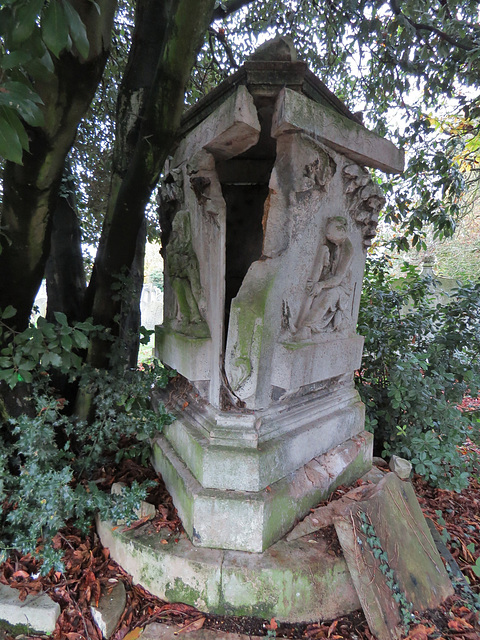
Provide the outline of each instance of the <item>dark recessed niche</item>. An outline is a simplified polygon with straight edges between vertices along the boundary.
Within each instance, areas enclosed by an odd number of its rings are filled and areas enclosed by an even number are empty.
[[[261,258],[264,232],[262,224],[265,202],[269,194],[269,186],[270,176],[275,162],[276,142],[270,135],[272,108],[259,109],[259,119],[262,128],[258,143],[243,154],[228,160],[217,162],[216,167],[226,205],[226,266],[225,307],[225,335],[228,329],[228,323],[231,301],[237,295],[246,274],[251,264]]]

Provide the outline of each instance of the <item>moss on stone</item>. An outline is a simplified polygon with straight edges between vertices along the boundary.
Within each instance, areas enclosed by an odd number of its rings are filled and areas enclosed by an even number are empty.
[[[20,623],[13,625],[6,621],[0,618],[0,631],[5,631],[14,636],[19,636],[23,635],[27,636],[35,633],[39,634],[43,634],[43,631],[33,629],[30,625]]]
[[[235,323],[236,335],[233,358],[231,364],[231,368],[236,371],[231,382],[233,390],[237,390],[251,375],[253,370],[257,370],[263,339],[265,310],[269,294],[275,279],[270,275],[261,282],[256,282],[255,288],[247,288],[232,301],[231,314],[231,323],[234,318]]]

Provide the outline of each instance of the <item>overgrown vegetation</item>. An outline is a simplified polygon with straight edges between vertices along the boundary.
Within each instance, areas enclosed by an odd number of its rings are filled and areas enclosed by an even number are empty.
[[[123,519],[128,523],[136,518],[135,512],[149,487],[148,483],[134,483],[121,494],[113,496],[102,491],[95,481],[102,466],[128,458],[146,463],[149,455],[151,438],[171,418],[162,406],[153,411],[150,401],[151,388],[165,386],[169,373],[157,363],[138,370],[95,370],[84,364],[78,352],[85,348],[92,333],[103,329],[89,322],[77,323],[71,327],[63,314],[56,313],[57,324],[48,323],[42,318],[23,332],[15,334],[2,351],[0,359],[0,384],[8,386],[22,397],[23,406],[17,417],[8,417],[5,405],[0,405],[2,420],[0,431],[0,500],[3,504],[0,520],[0,560],[13,548],[43,559],[42,569],[47,573],[52,566],[61,570],[61,555],[52,545],[53,536],[72,518],[81,530],[88,529],[96,512],[100,510],[104,518]],[[60,396],[58,388],[66,379],[69,386],[76,385],[93,398],[92,414],[86,422],[77,418],[65,398]],[[13,313],[14,309],[6,309],[0,322],[0,332],[8,331],[3,319]]]
[[[459,286],[447,304],[437,304],[434,300],[435,282],[418,274],[415,268],[405,264],[402,278],[393,280],[385,260],[370,260],[368,264],[359,321],[359,333],[365,336],[364,356],[357,380],[358,389],[366,406],[368,428],[374,433],[376,452],[380,455],[396,454],[411,460],[416,471],[434,485],[448,489],[460,490],[466,486],[475,461],[464,457],[460,448],[470,434],[471,417],[457,409],[466,393],[476,393],[480,386],[480,281]]]

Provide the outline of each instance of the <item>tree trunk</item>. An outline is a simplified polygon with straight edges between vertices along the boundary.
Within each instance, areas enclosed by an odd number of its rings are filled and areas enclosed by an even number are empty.
[[[121,301],[120,329],[120,344],[124,354],[123,362],[127,368],[135,368],[137,364],[140,341],[141,307],[141,295],[143,287],[146,234],[146,220],[144,220],[138,235],[136,245],[135,256],[129,274],[128,298]]]
[[[65,170],[56,206],[53,212],[50,248],[50,252],[45,271],[47,291],[47,308],[46,319],[51,322],[55,321],[54,312],[61,312],[65,314],[70,324],[76,321],[81,321],[85,320],[84,300],[86,288],[86,282],[81,245],[81,233],[76,208],[75,190],[70,166],[66,164]]]
[[[55,70],[44,83],[35,83],[35,89],[42,99],[45,122],[43,127],[27,127],[31,149],[23,154],[23,165],[7,162],[4,174],[3,205],[0,224],[6,237],[0,235],[0,309],[11,304],[18,312],[8,323],[19,332],[27,327],[34,300],[42,280],[50,248],[51,216],[57,201],[57,196],[66,156],[73,143],[77,127],[90,104],[104,68],[110,43],[116,0],[99,0],[100,15],[95,4],[86,0],[73,0],[72,3],[80,14],[87,30],[90,48],[87,60],[80,59],[75,53],[65,52],[54,62]]]
[[[112,288],[119,274],[130,273],[135,256],[137,237],[144,221],[145,209],[166,158],[173,144],[183,110],[185,86],[212,15],[215,0],[167,0],[161,3],[153,3],[148,0],[138,0],[135,33],[124,81],[121,88],[118,105],[119,120],[123,121],[122,112],[129,112],[131,126],[117,131],[119,137],[116,142],[115,161],[109,204],[89,289],[94,321],[107,327],[114,336],[119,336],[119,326],[116,320],[120,315],[121,305]],[[108,367],[111,342],[99,338],[92,341],[89,353],[90,363],[97,367]]]

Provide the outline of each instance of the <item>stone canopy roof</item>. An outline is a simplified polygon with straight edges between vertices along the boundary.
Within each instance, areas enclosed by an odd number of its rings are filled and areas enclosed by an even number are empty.
[[[180,133],[180,138],[200,123],[233,93],[239,85],[245,85],[254,98],[257,108],[263,104],[274,101],[281,89],[285,87],[302,94],[315,102],[329,107],[348,119],[361,125],[361,118],[351,112],[346,106],[308,67],[306,62],[297,60],[297,54],[291,38],[281,35],[259,47],[240,69],[227,78],[193,106],[183,115]]]

